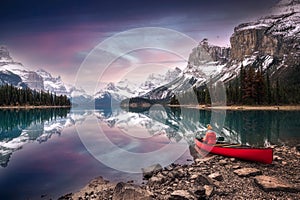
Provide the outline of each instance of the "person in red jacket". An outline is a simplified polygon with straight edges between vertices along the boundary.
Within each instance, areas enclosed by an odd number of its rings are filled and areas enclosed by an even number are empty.
[[[203,142],[208,143],[206,144],[212,145],[216,144],[216,134],[213,130],[212,132],[212,127],[209,123],[207,126],[207,131],[205,137],[203,138]]]

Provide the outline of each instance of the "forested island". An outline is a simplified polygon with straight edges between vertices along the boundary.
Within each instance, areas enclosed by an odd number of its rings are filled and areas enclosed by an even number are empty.
[[[69,107],[71,106],[71,102],[69,98],[65,95],[57,95],[49,92],[33,90],[27,87],[25,88],[18,88],[11,85],[6,84],[1,86],[0,87],[0,106],[3,107],[16,107],[35,106],[42,107],[40,106],[55,107]]]

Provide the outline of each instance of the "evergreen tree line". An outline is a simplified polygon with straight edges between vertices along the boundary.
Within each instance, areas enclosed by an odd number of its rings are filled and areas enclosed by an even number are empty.
[[[279,79],[271,80],[269,70],[265,70],[264,74],[261,68],[256,69],[252,66],[246,68],[241,65],[239,76],[227,83],[226,84],[226,89],[227,105],[277,105],[300,104],[300,89],[299,85],[289,85],[281,82]],[[223,98],[218,98],[218,84],[212,85],[209,91],[208,86],[203,86],[198,88],[194,87],[193,90],[189,90],[181,93],[175,94],[170,100],[170,105],[178,105],[191,104],[195,103],[191,97],[196,95],[198,104],[211,104],[211,96],[213,95],[215,101]],[[210,92],[214,92],[216,94],[210,94]]]
[[[226,88],[227,98],[227,104],[232,105],[230,104],[239,105],[237,104],[246,105],[272,105],[295,104],[300,103],[300,88],[292,85],[288,85],[281,83],[278,79],[271,81],[270,77],[270,73],[268,70],[263,73],[261,68],[258,68],[256,71],[254,67],[243,68],[245,67],[241,66],[240,73],[236,78],[228,83]]]
[[[32,90],[29,88],[17,88],[11,85],[5,84],[7,85],[4,85],[0,86],[0,106],[71,106],[70,98],[69,100],[66,95],[61,95],[57,96],[57,95],[52,93],[41,91]]]
[[[196,99],[194,98],[197,98],[197,102],[199,104],[209,104],[211,103],[211,99],[209,90],[207,86],[206,86],[198,88],[194,87],[192,88],[194,89],[173,95],[170,100],[170,104],[173,105],[182,105],[195,104],[196,102],[192,102]]]

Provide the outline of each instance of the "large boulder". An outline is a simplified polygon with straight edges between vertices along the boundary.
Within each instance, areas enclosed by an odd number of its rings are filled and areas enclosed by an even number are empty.
[[[280,179],[273,177],[262,175],[260,176],[256,176],[254,179],[256,184],[260,187],[265,191],[284,191],[299,192],[300,190],[300,188]]]
[[[117,184],[114,190],[113,196],[112,199],[115,200],[152,200],[151,193],[147,190],[143,189],[140,187],[136,185],[121,182]]]

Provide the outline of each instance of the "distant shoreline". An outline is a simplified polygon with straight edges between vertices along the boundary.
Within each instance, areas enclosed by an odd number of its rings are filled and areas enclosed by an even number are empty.
[[[0,110],[9,109],[41,109],[56,108],[71,108],[71,106],[0,106]]]
[[[226,106],[216,106],[198,105],[168,105],[171,107],[180,107],[193,108],[203,110],[280,110],[289,111],[287,110],[294,111],[299,110],[300,112],[300,105],[289,105],[275,106],[277,105],[267,106],[264,105],[260,106],[240,105]]]

